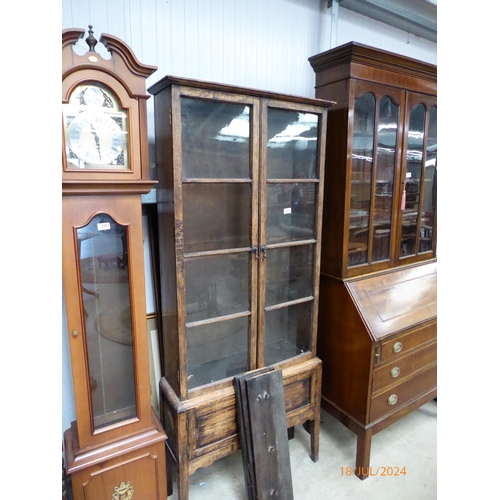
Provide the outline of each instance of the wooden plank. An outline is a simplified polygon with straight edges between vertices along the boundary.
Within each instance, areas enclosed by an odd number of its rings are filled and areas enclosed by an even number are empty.
[[[240,442],[242,453],[245,482],[248,499],[251,500],[256,499],[256,487],[254,465],[254,456],[253,451],[249,417],[249,409],[247,395],[246,380],[251,377],[259,376],[274,369],[266,367],[252,372],[237,376],[234,378],[237,400],[238,418],[240,433]]]
[[[238,404],[240,427],[240,438],[242,447],[247,495],[250,500],[261,500],[278,498],[288,500],[293,500],[293,490],[290,461],[282,371],[266,368],[235,379],[238,390]]]

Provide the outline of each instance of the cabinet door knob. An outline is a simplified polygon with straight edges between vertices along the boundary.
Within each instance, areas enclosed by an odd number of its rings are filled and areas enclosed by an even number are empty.
[[[77,337],[78,335],[78,331],[74,330],[72,333],[73,338],[74,337]]]
[[[399,367],[395,367],[391,369],[390,374],[391,377],[394,378],[398,377],[400,373],[400,371]]]
[[[394,353],[398,353],[402,350],[403,346],[401,342],[397,342],[393,345],[393,349],[392,349]]]
[[[395,405],[397,403],[398,399],[397,395],[396,394],[392,394],[388,399],[388,404],[391,405]]]

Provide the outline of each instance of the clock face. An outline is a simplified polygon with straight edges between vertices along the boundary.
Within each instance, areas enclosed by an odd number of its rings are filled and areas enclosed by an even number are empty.
[[[119,107],[118,100],[110,90],[98,84],[84,84],[76,88],[72,93],[69,104],[63,105],[63,113],[65,130],[67,169],[112,169],[129,170],[128,153],[128,136],[127,113]]]

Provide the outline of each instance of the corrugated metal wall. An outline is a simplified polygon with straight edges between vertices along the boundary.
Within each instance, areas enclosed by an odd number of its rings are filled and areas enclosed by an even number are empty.
[[[314,96],[314,73],[308,62],[309,57],[332,47],[353,40],[436,63],[436,44],[342,8],[327,8],[327,0],[106,0],[62,0],[62,28],[86,28],[89,24],[93,25],[96,38],[103,32],[116,36],[127,43],[141,62],[157,66],[159,70],[148,79],[149,85],[168,74],[312,97]],[[85,52],[86,44],[80,40],[81,47]],[[338,11],[332,22],[332,14]]]
[[[140,62],[157,66],[158,70],[147,82],[152,84],[164,75],[169,74],[307,96],[314,96],[314,74],[308,62],[308,57],[328,48],[329,27],[329,13],[325,1],[317,0],[143,0],[107,0],[63,0],[63,28],[70,27],[86,28],[89,23],[93,25],[96,38],[103,32],[119,37],[130,45]]]

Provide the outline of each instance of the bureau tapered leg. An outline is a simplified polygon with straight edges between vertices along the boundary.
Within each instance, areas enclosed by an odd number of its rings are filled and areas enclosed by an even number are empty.
[[[371,446],[372,434],[371,430],[367,430],[357,436],[356,466],[356,470],[355,472],[359,479],[363,480],[369,477],[370,455],[371,450]]]

